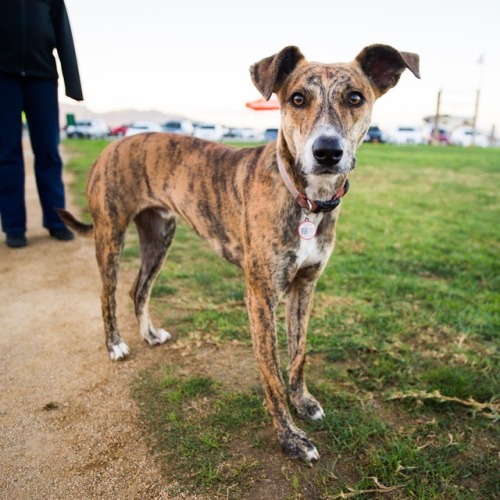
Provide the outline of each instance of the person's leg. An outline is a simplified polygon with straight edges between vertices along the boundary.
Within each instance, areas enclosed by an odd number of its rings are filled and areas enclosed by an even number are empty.
[[[24,168],[22,148],[22,118],[23,100],[21,79],[6,75],[0,75],[0,213],[2,224],[2,230],[8,235],[24,236],[26,229],[26,215],[24,185]]]
[[[57,89],[57,80],[31,79],[26,81],[24,89],[25,109],[33,152],[35,157],[35,174],[38,191],[43,213],[43,226],[49,230],[53,236],[60,231],[67,231],[66,227],[57,214],[55,208],[65,208],[65,196],[62,175],[62,162],[59,152],[60,133],[59,128],[59,115]]]

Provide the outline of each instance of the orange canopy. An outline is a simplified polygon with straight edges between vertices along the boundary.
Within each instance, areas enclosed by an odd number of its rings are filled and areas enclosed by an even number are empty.
[[[262,98],[251,102],[246,102],[246,107],[257,111],[276,110],[280,109],[278,100],[275,94],[273,94],[270,99],[266,101],[266,100]]]

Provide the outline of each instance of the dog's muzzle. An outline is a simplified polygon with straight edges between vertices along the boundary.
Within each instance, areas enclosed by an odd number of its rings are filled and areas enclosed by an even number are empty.
[[[337,173],[337,167],[341,160],[344,154],[342,143],[339,138],[330,136],[321,136],[314,140],[312,147],[312,153],[317,165],[314,174],[328,174]]]

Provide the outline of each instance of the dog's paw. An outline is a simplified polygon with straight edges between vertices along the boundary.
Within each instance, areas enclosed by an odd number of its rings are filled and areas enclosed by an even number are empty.
[[[318,421],[322,420],[325,416],[325,413],[321,406],[318,403],[318,408],[314,414],[307,417],[314,421]]]
[[[114,344],[109,351],[109,356],[112,361],[117,361],[123,359],[129,355],[130,354],[130,350],[128,346],[123,342],[118,343],[120,344]]]
[[[152,347],[166,342],[171,339],[171,335],[163,329],[156,329],[150,328],[147,335],[143,337]]]
[[[323,409],[319,403],[314,397],[309,394],[305,396],[292,398],[291,397],[292,403],[296,410],[299,417],[305,419],[316,421],[319,421],[323,419],[325,415],[325,413]]]
[[[315,447],[303,432],[298,429],[289,429],[280,436],[280,443],[283,450],[290,458],[303,460],[304,462],[308,463],[319,460],[320,456],[319,453]]]

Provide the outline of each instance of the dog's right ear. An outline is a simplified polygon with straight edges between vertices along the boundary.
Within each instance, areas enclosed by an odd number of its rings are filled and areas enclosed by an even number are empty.
[[[250,72],[253,83],[265,99],[269,100],[273,92],[279,90],[283,83],[296,67],[299,62],[305,58],[297,47],[293,46],[288,46],[283,49],[277,54],[266,58],[254,64],[250,68]]]

